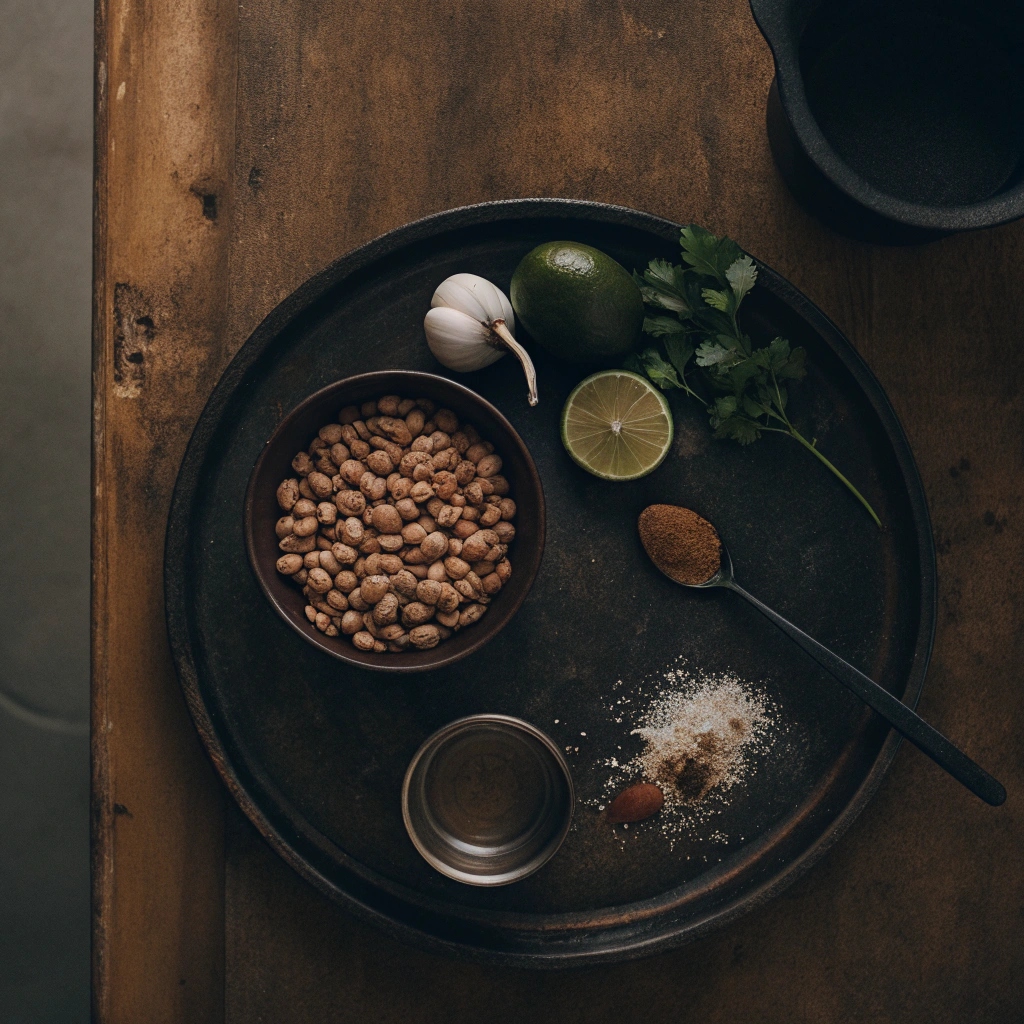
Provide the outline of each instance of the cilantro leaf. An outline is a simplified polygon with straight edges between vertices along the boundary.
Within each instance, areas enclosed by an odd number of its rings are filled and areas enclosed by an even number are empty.
[[[733,300],[732,293],[721,290],[706,288],[702,290],[702,297],[708,305],[722,312],[732,313]]]
[[[749,384],[761,370],[752,358],[747,358],[728,369],[729,383],[735,394],[743,394],[747,389]]]
[[[667,316],[644,317],[643,326],[644,332],[656,337],[660,337],[675,334],[686,333],[686,327],[678,319]]]
[[[735,415],[738,405],[738,401],[736,397],[731,395],[719,398],[715,402],[711,414],[711,422],[712,426],[717,428],[721,423]]]
[[[735,361],[735,352],[723,345],[718,341],[705,341],[696,349],[696,362],[698,366],[709,367],[721,364],[727,360]]]
[[[739,402],[736,396],[731,395],[717,399],[710,413],[710,422],[716,438],[727,438],[736,440],[743,444],[750,444],[760,436],[758,424],[738,411]]]
[[[701,274],[715,278],[722,284],[727,284],[726,271],[743,254],[738,245],[732,240],[724,236],[720,238],[698,225],[688,225],[682,229],[680,239],[684,261]]]
[[[640,288],[644,301],[651,305],[674,312],[685,312],[689,307],[686,297],[683,268],[672,264],[665,260],[651,260],[641,279],[634,273],[634,278]]]
[[[663,359],[655,348],[648,348],[641,353],[640,360],[647,377],[661,389],[678,388],[683,387],[674,367]]]
[[[757,270],[750,256],[745,254],[734,261],[726,271],[725,275],[735,296],[736,306],[737,308],[742,300],[755,284],[757,276]]]
[[[769,365],[772,371],[778,373],[788,362],[790,355],[790,346],[788,341],[780,337],[775,337],[770,343],[768,347]]]
[[[792,350],[786,363],[776,370],[777,379],[803,380],[806,375],[806,350],[800,346]]]
[[[742,399],[743,410],[750,418],[757,419],[768,414],[769,410],[763,405],[747,395]]]
[[[732,439],[737,441],[742,445],[747,445],[759,439],[761,432],[757,423],[743,416],[733,416],[721,422],[714,432],[714,437],[721,439]]]
[[[669,359],[672,364],[682,377],[685,373],[685,368],[694,353],[694,346],[687,341],[685,337],[677,334],[665,335],[664,346]]]

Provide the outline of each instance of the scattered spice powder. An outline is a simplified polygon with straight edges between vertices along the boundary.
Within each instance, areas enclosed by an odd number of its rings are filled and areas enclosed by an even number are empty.
[[[644,509],[639,518],[638,525],[641,541],[645,550],[657,567],[676,582],[693,586],[705,583],[719,571],[721,564],[721,542],[713,525],[689,509],[665,504],[655,504]]]

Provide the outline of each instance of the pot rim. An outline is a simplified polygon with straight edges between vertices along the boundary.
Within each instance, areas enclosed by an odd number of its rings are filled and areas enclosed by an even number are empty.
[[[1024,180],[1006,191],[978,203],[942,206],[911,202],[882,191],[849,166],[830,145],[810,109],[799,65],[799,46],[790,29],[788,14],[784,0],[748,0],[754,20],[772,52],[775,68],[775,78],[783,111],[803,151],[830,183],[851,199],[878,215],[901,224],[944,232],[969,230],[997,226],[1024,217]]]

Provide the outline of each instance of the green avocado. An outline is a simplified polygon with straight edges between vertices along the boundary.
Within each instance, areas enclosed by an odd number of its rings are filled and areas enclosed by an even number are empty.
[[[639,289],[628,272],[608,255],[588,245],[567,241],[552,241],[541,245],[529,252],[518,265],[511,280],[510,297],[517,318],[536,342],[556,357],[573,363],[588,364],[617,359],[633,349],[640,339],[644,315],[643,301]]]

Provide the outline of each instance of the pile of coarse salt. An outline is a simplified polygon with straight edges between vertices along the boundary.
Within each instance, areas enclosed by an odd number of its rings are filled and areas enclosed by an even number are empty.
[[[645,746],[633,763],[642,777],[661,786],[667,807],[697,804],[713,790],[726,790],[742,778],[746,764],[744,749],[762,729],[767,719],[764,699],[743,687],[735,675],[702,680],[695,690],[664,690],[649,708],[644,721],[634,732],[644,740]]]
[[[698,827],[729,804],[729,791],[749,775],[752,755],[765,753],[779,738],[777,707],[763,691],[730,672],[714,674],[688,671],[685,667],[674,667],[641,685],[633,698],[622,695],[608,706],[617,723],[632,717],[630,734],[643,740],[642,749],[623,764],[615,757],[605,758],[602,766],[612,770],[602,789],[602,798],[594,802],[598,811],[627,784],[639,781],[655,782],[664,790],[665,806],[657,817],[639,827],[659,829],[672,844],[684,836],[728,843],[730,838],[718,831],[710,835]],[[648,700],[642,699],[652,681],[659,687]]]

